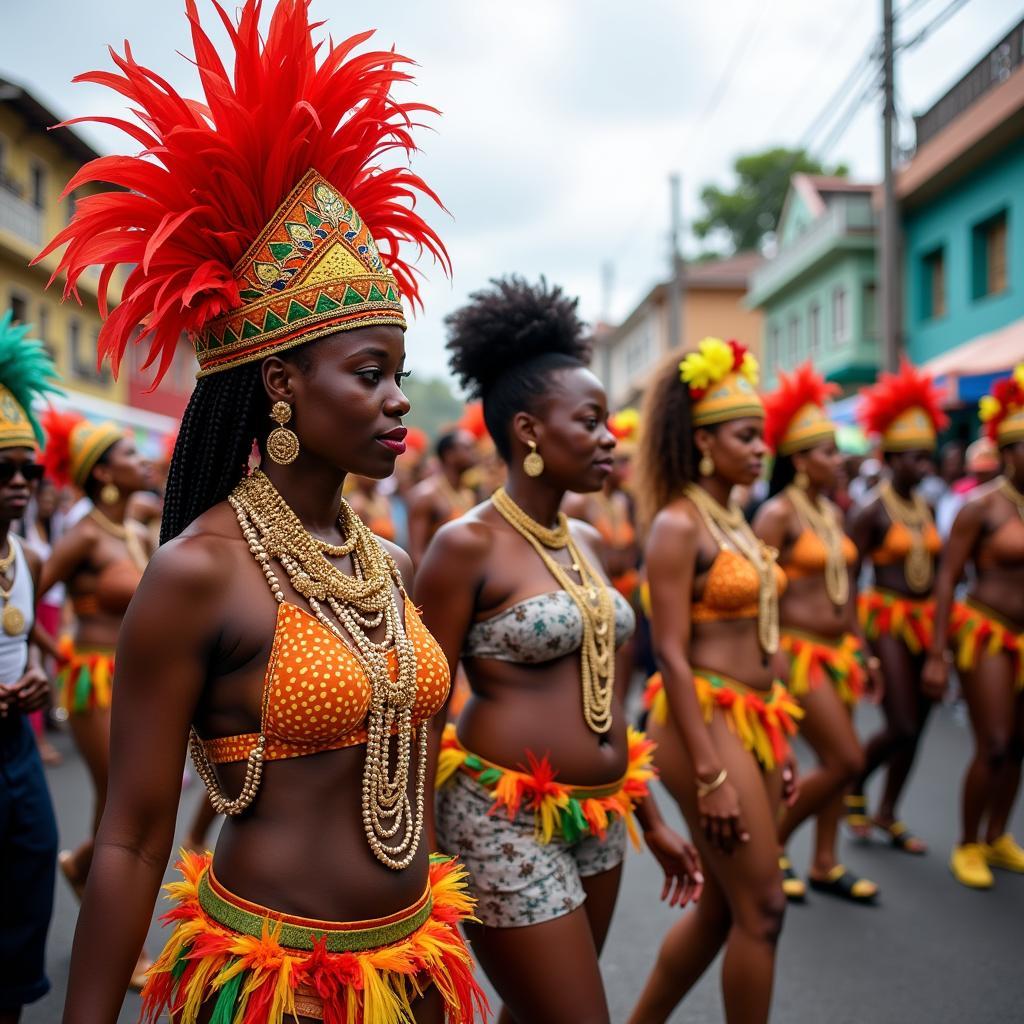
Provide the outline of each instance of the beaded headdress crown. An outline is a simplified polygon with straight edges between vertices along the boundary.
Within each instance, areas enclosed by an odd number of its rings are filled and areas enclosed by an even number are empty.
[[[1015,368],[1011,376],[1000,380],[995,383],[990,394],[983,397],[979,404],[979,417],[985,425],[986,434],[997,445],[1004,446],[1024,439],[1024,362]]]
[[[29,337],[31,328],[27,325],[14,325],[12,310],[0,316],[0,449],[21,447],[34,449],[43,442],[44,434],[33,408],[34,402],[51,394],[63,394],[56,383],[58,379],[55,367],[42,341]]]
[[[694,426],[708,426],[744,417],[764,417],[764,407],[756,390],[759,380],[758,362],[745,346],[734,340],[727,341],[709,337],[700,342],[696,351],[689,353],[679,365],[680,379],[687,385],[692,401],[692,422]]]
[[[780,455],[787,455],[806,450],[824,440],[835,436],[835,427],[825,409],[826,402],[840,391],[838,387],[825,381],[808,362],[800,366],[790,375],[779,372],[779,388],[764,397],[765,413],[765,442],[770,449]]]
[[[359,34],[339,43],[313,41],[307,0],[279,0],[264,34],[260,30],[261,0],[243,0],[236,25],[217,1],[212,0],[231,40],[235,67],[229,73],[200,23],[194,0],[186,0],[196,64],[204,95],[201,101],[182,98],[163,78],[136,62],[127,43],[123,55],[110,51],[120,74],[96,71],[75,79],[109,87],[128,98],[140,123],[112,117],[78,118],[115,125],[141,146],[139,155],[102,157],[87,164],[68,182],[65,195],[90,183],[111,183],[124,189],[81,198],[71,223],[49,243],[37,260],[66,245],[54,276],[67,273],[66,298],[88,266],[100,266],[99,306],[105,321],[100,334],[100,356],[117,368],[131,338],[150,343],[146,367],[156,363],[156,383],[169,366],[183,331],[194,343],[201,376],[252,361],[336,331],[378,324],[405,326],[402,298],[419,305],[416,272],[400,251],[410,242],[450,269],[444,244],[414,208],[420,195],[439,202],[420,177],[393,159],[412,152],[415,117],[434,108],[394,100],[391,87],[410,78],[402,68],[412,62],[393,51],[354,52],[372,33]],[[106,295],[112,274],[119,265],[127,271],[120,304],[108,315]]]
[[[71,484],[83,489],[92,470],[107,451],[125,437],[124,431],[113,422],[95,423],[73,412],[50,409],[43,414],[42,422],[47,438],[42,460],[49,478],[59,487]]]
[[[936,446],[938,432],[946,426],[948,419],[940,407],[941,393],[930,375],[920,371],[903,358],[898,373],[881,373],[877,383],[863,392],[858,417],[867,434],[878,437],[885,452],[894,452],[916,450],[931,450]]]

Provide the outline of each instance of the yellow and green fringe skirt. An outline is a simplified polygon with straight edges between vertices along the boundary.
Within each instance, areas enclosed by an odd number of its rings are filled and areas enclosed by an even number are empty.
[[[436,784],[440,788],[459,771],[465,772],[488,791],[495,801],[488,814],[504,811],[512,821],[522,809],[534,812],[536,839],[543,844],[550,843],[554,836],[570,844],[591,835],[603,839],[613,815],[623,818],[634,846],[640,849],[640,840],[633,821],[633,809],[648,793],[649,782],[657,775],[653,765],[654,744],[633,727],[628,729],[628,762],[626,774],[619,780],[606,786],[573,786],[559,782],[547,756],[538,759],[532,751],[527,751],[528,765],[512,769],[496,765],[467,750],[458,740],[455,725],[449,724],[445,729],[440,750]]]
[[[77,647],[70,637],[64,636],[59,643],[59,670],[55,681],[60,697],[61,705],[69,714],[85,712],[98,708],[109,708],[114,671],[114,649],[108,647],[88,646]]]
[[[487,999],[473,977],[473,963],[457,924],[472,918],[473,900],[465,891],[465,873],[455,860],[432,856],[427,891],[412,907],[380,920],[345,923],[327,922],[281,914],[242,899],[224,889],[213,875],[210,856],[183,852],[178,866],[183,878],[164,887],[176,906],[161,919],[175,926],[143,989],[142,1021],[154,1024],[164,1012],[177,1024],[195,1024],[202,1008],[214,1004],[209,1024],[281,1024],[301,1015],[330,1024],[414,1024],[413,1003],[433,985],[445,1002],[447,1024],[472,1024],[488,1015]]]
[[[956,652],[956,662],[959,669],[968,673],[973,671],[981,657],[1006,653],[1013,663],[1016,690],[1024,689],[1024,634],[987,607],[970,598],[963,602],[957,602],[952,609],[950,619],[950,634],[952,646]]]
[[[906,597],[884,589],[875,587],[862,592],[858,599],[858,614],[865,637],[870,641],[876,641],[880,635],[892,635],[903,641],[909,651],[914,654],[920,653],[930,646],[934,630],[935,602],[932,598],[918,599]]]
[[[866,663],[860,639],[852,634],[846,634],[840,638],[832,639],[796,630],[783,630],[779,645],[789,658],[790,668],[787,689],[796,699],[802,699],[811,691],[825,684],[831,685],[845,705],[852,707],[859,701],[864,691],[866,680]]]
[[[716,708],[722,711],[731,730],[754,756],[765,771],[771,771],[785,760],[789,752],[788,738],[796,734],[798,720],[803,717],[802,709],[782,684],[776,681],[768,691],[755,690],[722,674],[695,668],[693,672],[694,687],[705,721],[709,723]],[[659,672],[650,678],[645,691],[644,703],[653,721],[659,725],[668,722],[668,703],[661,676]]]

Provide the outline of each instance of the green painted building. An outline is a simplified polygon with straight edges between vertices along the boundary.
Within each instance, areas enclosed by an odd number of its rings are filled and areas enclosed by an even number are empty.
[[[849,391],[874,380],[878,362],[878,317],[876,283],[876,216],[872,206],[873,185],[853,183],[844,179],[797,174],[793,176],[779,223],[777,253],[752,275],[746,304],[763,312],[762,365],[764,387],[774,387],[779,369],[788,371],[808,359],[829,379]]]

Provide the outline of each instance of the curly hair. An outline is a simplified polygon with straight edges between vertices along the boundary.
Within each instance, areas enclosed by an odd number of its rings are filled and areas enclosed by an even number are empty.
[[[490,287],[471,294],[469,303],[446,317],[450,369],[472,399],[482,399],[484,421],[500,455],[507,461],[511,453],[510,423],[518,411],[536,412],[550,390],[552,374],[560,370],[586,366],[590,345],[577,312],[577,301],[541,277],[537,285],[513,275],[491,280]]]
[[[681,494],[686,485],[695,480],[700,455],[695,442],[692,421],[692,401],[688,387],[680,378],[680,352],[673,352],[652,376],[643,402],[636,472],[638,502],[641,521],[647,526],[663,507]]]

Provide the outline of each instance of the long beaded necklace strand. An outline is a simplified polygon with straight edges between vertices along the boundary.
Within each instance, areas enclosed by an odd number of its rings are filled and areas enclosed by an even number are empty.
[[[7,636],[19,636],[25,628],[25,616],[21,610],[9,602],[16,581],[17,565],[15,558],[15,542],[8,536],[9,554],[0,560],[0,576],[9,577],[10,583],[6,589],[0,586],[0,602],[2,602],[2,611],[0,611],[0,627]]]
[[[912,501],[907,501],[897,494],[890,481],[884,481],[879,487],[879,496],[890,519],[904,527],[911,536],[911,545],[904,563],[904,573],[908,588],[917,593],[925,593],[930,587],[934,578],[934,560],[925,543],[925,530],[932,522],[931,512],[924,498],[915,492]]]
[[[755,535],[738,506],[724,507],[702,488],[690,483],[683,492],[696,506],[709,530],[721,549],[732,548],[753,565],[759,577],[758,624],[758,636],[760,645],[765,655],[772,655],[778,650],[780,634],[778,588],[775,576],[776,553]]]
[[[826,549],[826,558],[824,575],[826,592],[831,602],[838,608],[845,607],[849,598],[849,571],[843,552],[843,534],[831,509],[825,499],[819,495],[815,504],[801,488],[790,485],[785,491],[803,524],[822,540]]]
[[[493,505],[508,523],[530,543],[560,587],[567,592],[580,611],[583,625],[583,638],[580,651],[582,708],[585,722],[591,731],[599,735],[610,730],[613,719],[611,708],[614,686],[614,605],[610,591],[604,580],[582,554],[571,535],[565,515],[560,513],[557,528],[550,529],[537,522],[518,506],[502,487],[492,497]],[[571,571],[579,574],[580,582],[574,581],[565,567],[553,558],[549,551],[567,549],[571,559]]]
[[[1020,517],[1024,522],[1024,496],[1005,475],[999,478],[998,489],[1015,507]]]
[[[137,532],[127,525],[115,522],[105,515],[99,508],[94,506],[87,515],[105,532],[123,542],[127,549],[131,560],[140,571],[145,571],[148,561],[145,552]]]
[[[277,603],[286,600],[272,562],[283,567],[294,590],[306,600],[316,619],[344,642],[348,636],[373,692],[367,722],[366,758],[362,786],[362,820],[370,849],[380,863],[400,871],[412,863],[423,831],[428,730],[418,729],[415,812],[408,794],[414,732],[413,710],[416,694],[416,652],[409,639],[393,591],[393,584],[402,585],[396,564],[343,499],[337,524],[346,542],[337,546],[312,537],[263,472],[257,470],[241,481],[229,497],[248,547],[261,567]],[[261,731],[247,763],[242,793],[233,801],[222,795],[198,735],[193,730],[191,746],[196,768],[214,798],[214,808],[236,815],[250,805],[260,785],[266,741],[264,732],[270,688],[266,688],[261,715]],[[351,556],[354,575],[343,574],[328,558]],[[387,657],[389,650],[395,651],[398,668],[397,677],[392,680]],[[390,738],[394,730],[397,738],[396,764],[391,768]],[[383,640],[375,641],[368,635],[384,624]],[[324,603],[346,632],[324,613]]]

